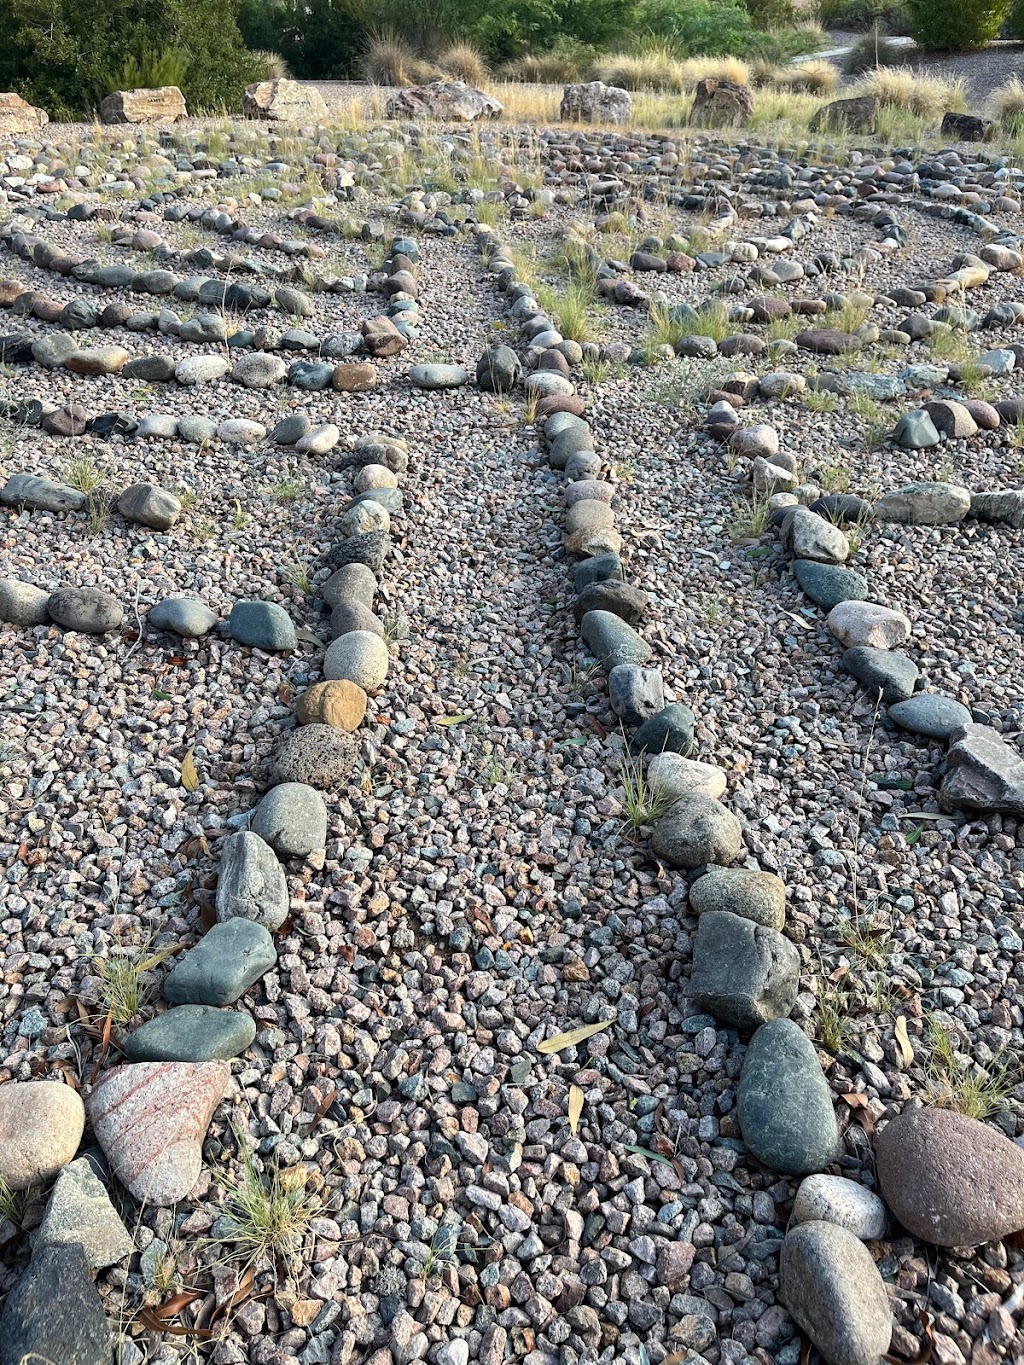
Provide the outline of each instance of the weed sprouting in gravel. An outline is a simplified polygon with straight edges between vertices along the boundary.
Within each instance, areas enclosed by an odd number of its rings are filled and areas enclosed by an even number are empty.
[[[941,1107],[955,1110],[971,1118],[982,1120],[1007,1107],[1021,1075],[1019,1062],[1015,1058],[997,1054],[984,1064],[960,1052],[960,1036],[934,1014],[928,1020],[928,1056],[926,1065],[930,1098]]]
[[[838,399],[836,395],[828,390],[818,389],[808,389],[802,396],[803,405],[810,411],[817,413],[831,413],[835,411],[838,405]]]
[[[313,588],[308,567],[301,563],[292,563],[281,567],[281,576],[285,583],[296,590],[303,596],[308,597],[312,595]]]
[[[12,1190],[4,1179],[0,1176],[0,1222],[7,1222],[20,1229],[25,1215],[25,1211],[31,1192],[30,1190]]]
[[[385,643],[392,652],[401,644],[410,638],[410,627],[407,615],[399,609],[382,614],[381,621]]]
[[[295,502],[307,492],[306,481],[298,477],[286,477],[277,480],[270,484],[267,489],[268,494],[273,502],[288,504]]]
[[[817,1009],[818,1015],[818,1037],[828,1052],[839,1053],[852,1028],[850,995],[840,983],[830,980],[823,965],[818,980]]]
[[[308,1192],[310,1173],[304,1166],[280,1167],[272,1162],[267,1169],[260,1169],[248,1135],[235,1131],[241,1158],[241,1169],[225,1180],[227,1195],[223,1217],[229,1225],[219,1234],[219,1240],[231,1244],[245,1265],[255,1267],[279,1257],[289,1261],[296,1257],[309,1224],[321,1209],[321,1201]]]
[[[644,827],[651,825],[667,813],[677,799],[649,783],[645,772],[643,755],[633,756],[626,750],[623,754],[619,775],[623,793],[622,804],[625,815],[622,828],[635,834]]]
[[[80,492],[88,494],[101,487],[107,481],[107,473],[97,464],[93,452],[85,452],[79,455],[69,457],[62,466],[61,477],[63,482]]]
[[[730,540],[734,543],[760,538],[768,530],[770,514],[769,499],[755,494],[748,500],[737,500],[733,505],[733,513],[727,527]]]

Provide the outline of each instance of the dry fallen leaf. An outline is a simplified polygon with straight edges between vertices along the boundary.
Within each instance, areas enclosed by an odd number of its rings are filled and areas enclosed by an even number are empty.
[[[538,1051],[545,1054],[556,1053],[568,1047],[576,1045],[610,1026],[613,1020],[607,1020],[599,1023],[583,1026],[543,1041],[538,1046]]]
[[[569,1092],[568,1114],[570,1129],[573,1135],[577,1134],[579,1122],[584,1103],[584,1093],[577,1085],[571,1085]]]
[[[194,750],[190,748],[183,759],[181,769],[181,785],[189,792],[197,791],[199,784],[199,778],[194,759]]]
[[[442,726],[454,726],[462,723],[472,718],[469,714],[460,714],[455,715],[435,717],[435,723]]]
[[[904,1064],[908,1066],[914,1061],[914,1052],[909,1039],[906,1020],[905,1016],[899,1016],[895,1023],[895,1037],[900,1049]]]

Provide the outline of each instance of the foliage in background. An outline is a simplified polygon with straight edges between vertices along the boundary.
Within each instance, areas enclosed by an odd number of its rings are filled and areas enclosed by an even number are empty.
[[[885,33],[898,36],[907,35],[910,31],[910,16],[906,0],[819,0],[818,17],[824,27],[842,30],[869,30],[877,26]]]
[[[237,107],[244,85],[264,74],[259,60],[245,50],[236,20],[238,0],[87,0],[0,0],[0,89],[13,90],[31,102],[44,107],[54,118],[89,115],[107,93],[127,86],[126,78],[180,85],[191,111],[222,106]],[[179,79],[165,81],[167,73]]]
[[[965,51],[997,38],[1010,10],[1010,0],[907,0],[910,17],[910,31],[916,42],[926,49],[938,51]]]

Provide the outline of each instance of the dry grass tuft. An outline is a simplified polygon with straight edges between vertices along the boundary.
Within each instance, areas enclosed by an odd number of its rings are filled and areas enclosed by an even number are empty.
[[[439,54],[436,59],[436,66],[446,76],[478,87],[487,79],[488,71],[486,63],[481,53],[470,42],[462,41],[453,44]]]
[[[909,67],[880,67],[865,75],[849,92],[851,96],[874,95],[885,105],[896,106],[908,112],[934,121],[940,119],[946,111],[963,111],[967,106],[966,85],[962,79],[948,80],[938,77],[923,76]]]
[[[1018,76],[1012,76],[993,91],[989,101],[989,112],[1002,130],[1012,136],[1020,136],[1024,131],[1024,82]]]

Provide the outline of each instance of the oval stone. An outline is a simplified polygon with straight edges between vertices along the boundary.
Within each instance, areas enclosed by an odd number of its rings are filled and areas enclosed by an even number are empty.
[[[745,1057],[737,1093],[737,1115],[744,1142],[763,1164],[780,1172],[803,1175],[822,1170],[838,1158],[840,1147],[839,1132],[829,1089],[811,1041],[793,1021],[780,1017],[762,1025],[752,1038]]]

